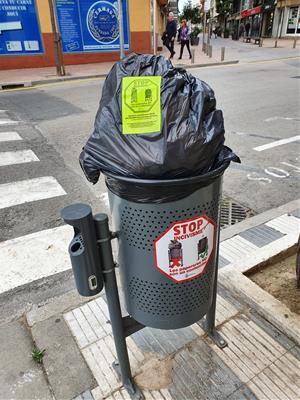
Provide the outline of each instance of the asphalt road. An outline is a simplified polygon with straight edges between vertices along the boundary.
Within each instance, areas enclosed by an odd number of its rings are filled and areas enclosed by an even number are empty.
[[[211,85],[215,91],[219,109],[223,109],[226,131],[226,144],[234,149],[243,161],[241,165],[233,164],[227,172],[224,181],[224,193],[239,203],[248,207],[258,213],[283,204],[299,197],[299,182],[300,164],[299,140],[258,152],[253,148],[282,139],[290,138],[299,135],[299,59],[288,59],[279,61],[263,62],[231,66],[201,68],[190,71]],[[87,182],[78,164],[78,156],[92,129],[104,81],[100,79],[82,80],[0,93],[0,109],[8,110],[7,115],[20,123],[10,126],[0,126],[0,133],[6,131],[16,131],[23,137],[22,141],[0,143],[2,151],[13,152],[19,150],[32,149],[39,159],[39,163],[16,164],[1,166],[0,185],[41,176],[53,176],[66,192],[65,195],[21,204],[0,209],[1,241],[60,225],[59,210],[65,205],[79,201],[89,202],[96,212],[107,211],[107,203],[105,199],[105,185],[103,181],[94,186]]]

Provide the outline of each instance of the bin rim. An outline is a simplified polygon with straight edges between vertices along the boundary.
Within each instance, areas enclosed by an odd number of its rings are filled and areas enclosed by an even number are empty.
[[[105,172],[104,175],[109,178],[112,178],[116,180],[131,184],[139,184],[146,185],[161,186],[166,184],[171,185],[189,184],[196,183],[204,183],[212,179],[220,177],[229,166],[231,161],[227,161],[221,166],[209,172],[204,174],[191,177],[183,178],[159,180],[153,179],[143,179],[126,177],[126,176],[115,175],[111,173]]]

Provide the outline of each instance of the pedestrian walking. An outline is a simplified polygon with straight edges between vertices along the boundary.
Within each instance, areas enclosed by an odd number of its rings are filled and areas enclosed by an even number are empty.
[[[217,38],[217,25],[215,20],[212,21],[211,31],[211,35],[210,38],[212,35],[213,32],[215,39]]]
[[[171,11],[168,16],[168,21],[166,27],[166,29],[163,35],[163,42],[170,52],[170,57],[168,58],[172,59],[175,54],[174,48],[174,44],[177,32],[177,25],[174,19],[174,15]]]
[[[188,26],[187,27],[187,22],[184,18],[181,23],[181,27],[180,40],[181,46],[179,59],[182,59],[183,51],[185,46],[186,46],[189,53],[189,57],[191,60],[192,56],[190,49],[190,30]]]
[[[251,26],[249,21],[247,21],[247,23],[245,25],[246,37],[250,36],[249,35],[250,29]]]
[[[242,22],[239,27],[239,38],[243,37],[244,36],[245,28],[244,24]]]

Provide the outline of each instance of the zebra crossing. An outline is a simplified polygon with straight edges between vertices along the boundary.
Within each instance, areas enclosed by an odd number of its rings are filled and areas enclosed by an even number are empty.
[[[4,231],[17,205],[20,218],[14,223],[17,227],[16,231],[22,231],[21,227],[24,223],[23,217],[30,221],[30,213],[21,208],[28,204],[34,209],[38,203],[55,198],[66,198],[67,192],[54,176],[50,174],[46,176],[42,174],[29,178],[7,181],[7,168],[13,168],[13,171],[17,171],[17,176],[27,175],[25,167],[32,171],[32,165],[41,163],[40,159],[22,135],[22,121],[10,118],[6,110],[0,110],[0,219],[0,231]],[[0,290],[0,295],[15,288],[60,272],[70,268],[66,248],[72,234],[70,227],[59,226],[53,228],[26,234],[0,242],[0,273],[1,277]],[[21,144],[22,149],[15,148],[14,143]],[[39,167],[33,171],[39,171]]]

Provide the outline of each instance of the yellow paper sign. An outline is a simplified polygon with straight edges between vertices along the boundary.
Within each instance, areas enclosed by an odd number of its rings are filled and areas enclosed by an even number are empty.
[[[142,77],[124,77],[122,80],[122,130],[123,134],[144,134],[161,131],[161,105],[160,94],[161,76],[144,76]]]

